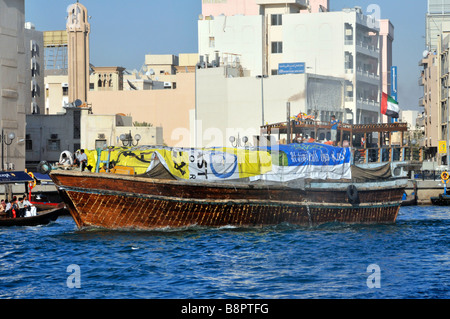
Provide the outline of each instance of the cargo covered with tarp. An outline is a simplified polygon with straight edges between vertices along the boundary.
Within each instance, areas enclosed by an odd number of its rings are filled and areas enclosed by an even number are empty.
[[[242,179],[276,181],[283,182],[301,178],[306,179],[336,180],[352,178],[351,161],[351,151],[347,148],[342,148],[316,143],[305,143],[303,144],[277,145],[273,147],[261,148],[212,148],[205,149],[185,148],[155,147],[113,148],[101,151],[86,151],[88,158],[88,166],[93,172],[109,170],[114,167],[133,167],[133,174],[165,178],[171,177],[176,179],[187,180],[221,181]]]
[[[318,143],[303,143],[301,144],[277,145],[273,147],[267,147],[266,150],[271,153],[274,165],[272,171],[262,176],[266,180],[283,182],[301,178],[306,179],[331,180],[352,179],[352,172],[351,168],[352,156],[350,148],[333,147],[329,145]]]

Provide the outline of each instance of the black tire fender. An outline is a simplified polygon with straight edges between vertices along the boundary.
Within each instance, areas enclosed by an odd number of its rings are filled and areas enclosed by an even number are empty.
[[[358,204],[359,202],[359,196],[358,191],[355,185],[349,185],[347,189],[347,195],[349,203],[354,204]]]
[[[41,161],[38,166],[37,169],[38,172],[42,174],[46,175],[50,173],[52,169],[51,165],[47,162],[45,161]]]

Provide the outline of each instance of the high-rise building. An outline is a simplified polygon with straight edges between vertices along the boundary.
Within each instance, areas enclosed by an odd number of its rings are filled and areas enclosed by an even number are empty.
[[[450,0],[428,0],[428,5],[426,17],[426,45],[429,51],[433,51],[438,49],[438,40],[437,36],[441,34],[450,24]]]
[[[425,158],[433,159],[440,164],[448,164],[447,153],[442,142],[447,141],[448,145],[449,133],[449,100],[449,84],[450,64],[449,60],[450,36],[450,0],[428,0],[428,5],[426,17],[426,29],[425,50],[419,64],[422,68],[419,85],[423,86],[424,94],[419,100],[419,106],[423,107],[423,114],[421,123],[424,135],[420,145],[426,148]]]
[[[25,16],[24,0],[0,0],[0,134],[2,134],[0,142],[1,164],[0,170],[8,169],[23,170],[25,166],[25,113],[26,115],[25,95],[30,93],[30,84],[26,83],[25,70],[25,65],[26,61],[25,54],[25,38],[24,34]]]
[[[199,23],[199,54],[208,62],[228,64],[232,61],[236,61],[253,76],[263,75],[274,76],[279,74],[280,66],[287,63],[304,63],[306,73],[345,78],[346,82],[344,88],[346,114],[344,120],[356,123],[378,123],[380,119],[380,108],[382,85],[381,48],[390,48],[388,41],[384,47],[380,41],[380,26],[378,21],[369,16],[363,14],[362,9],[358,7],[337,12],[327,12],[328,1],[324,1],[316,13],[302,13],[311,8],[306,1],[295,0],[287,1],[265,0],[255,0],[260,7],[260,15],[209,16],[203,15]],[[389,33],[394,27],[387,29],[386,39],[394,40]],[[386,59],[391,61],[392,51],[386,51]]]

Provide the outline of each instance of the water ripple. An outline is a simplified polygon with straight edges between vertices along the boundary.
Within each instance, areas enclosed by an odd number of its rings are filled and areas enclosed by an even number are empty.
[[[357,225],[331,224],[314,227],[303,227],[287,225],[259,228],[224,227],[217,229],[201,227],[190,227],[183,229],[165,229],[153,231],[111,231],[95,229],[77,230],[72,220],[64,216],[54,223],[43,227],[13,228],[0,228],[0,298],[149,298],[153,299],[204,298],[252,298],[256,299],[309,298],[449,298],[450,240],[449,236],[450,218],[446,208],[434,207],[406,207],[401,209],[398,222],[393,225]],[[367,266],[377,264],[381,270],[381,289],[369,289]],[[68,281],[74,273],[68,269],[72,264],[80,268],[80,288],[68,288]]]

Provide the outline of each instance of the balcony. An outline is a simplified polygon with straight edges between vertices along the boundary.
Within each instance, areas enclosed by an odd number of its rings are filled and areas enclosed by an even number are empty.
[[[420,77],[418,81],[418,85],[420,86],[424,86],[424,78],[422,77]]]
[[[423,97],[419,99],[419,106],[425,107],[423,106],[425,106],[424,97]]]
[[[361,69],[357,69],[356,74],[357,81],[361,81],[375,85],[379,86],[380,84],[380,76],[373,73],[368,72]]]
[[[358,53],[365,54],[365,55],[379,59],[380,53],[379,49],[375,46],[371,44],[365,43],[361,41],[356,41],[356,48]]]
[[[376,110],[380,108],[380,103],[377,101],[369,99],[359,97],[356,101],[357,103],[357,108],[373,111],[374,110]]]

